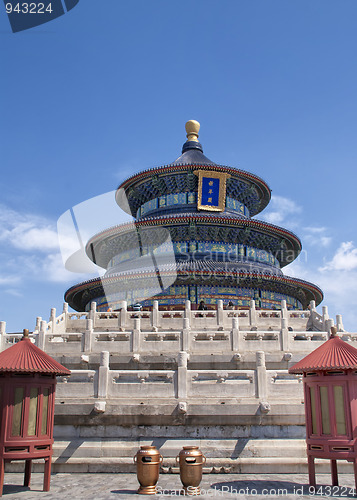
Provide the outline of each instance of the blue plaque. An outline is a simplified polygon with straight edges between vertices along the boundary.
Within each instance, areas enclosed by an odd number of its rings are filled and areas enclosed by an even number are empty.
[[[198,182],[198,201],[197,206],[198,210],[219,211],[224,211],[226,199],[226,179],[231,176],[226,173],[220,172],[199,170],[194,172],[199,177]]]

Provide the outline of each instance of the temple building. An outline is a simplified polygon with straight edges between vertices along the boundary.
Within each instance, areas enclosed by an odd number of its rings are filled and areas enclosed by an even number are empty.
[[[287,309],[305,309],[312,299],[318,305],[323,299],[322,291],[314,284],[284,275],[282,268],[296,259],[301,250],[301,241],[291,231],[254,218],[268,205],[271,195],[269,186],[256,175],[236,168],[215,164],[204,155],[202,146],[198,141],[199,123],[193,120],[186,123],[187,140],[183,146],[181,156],[172,163],[135,174],[121,184],[116,192],[116,203],[126,212],[136,218],[135,222],[112,227],[92,237],[86,247],[86,253],[93,262],[106,270],[105,276],[72,286],[65,294],[65,299],[74,310],[89,311],[94,300],[98,311],[119,310],[124,299],[129,305],[137,303],[151,307],[154,300],[168,309],[184,306],[186,299],[196,306],[203,302],[207,308],[216,307],[218,299],[237,307],[249,307],[251,299],[260,309],[279,309],[282,300],[286,301]]]
[[[90,260],[106,270],[105,276],[75,285],[66,292],[62,312],[52,308],[48,322],[39,316],[29,338],[41,349],[72,372],[57,379],[54,429],[53,470],[57,472],[135,472],[133,457],[140,445],[156,445],[164,459],[161,469],[166,472],[179,472],[175,459],[183,446],[198,446],[207,457],[206,472],[274,473],[307,472],[305,420],[302,376],[287,370],[327,340],[334,323],[342,341],[356,343],[357,333],[346,332],[340,315],[330,319],[326,305],[319,312],[316,308],[324,296],[316,285],[283,275],[282,268],[294,260],[301,250],[300,240],[292,232],[254,218],[270,203],[270,189],[261,178],[239,169],[218,165],[205,157],[198,139],[199,123],[191,121],[186,124],[187,138],[181,156],[171,164],[139,173],[124,181],[116,191],[116,201],[120,208],[135,218],[132,222],[116,226],[91,237],[85,248]],[[5,321],[0,321],[0,350],[6,349],[19,340],[19,333],[7,333]],[[317,462],[317,472],[324,472],[330,464]],[[342,471],[350,471],[350,465],[346,461]]]

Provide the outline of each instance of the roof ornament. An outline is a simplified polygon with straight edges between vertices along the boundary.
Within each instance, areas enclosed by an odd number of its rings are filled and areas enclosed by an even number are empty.
[[[190,141],[199,142],[198,139],[199,132],[200,128],[200,124],[198,121],[194,120],[190,120],[186,122],[185,127],[187,134],[187,140]]]
[[[337,327],[333,326],[331,326],[331,331],[330,338],[333,338],[338,337],[337,331]]]
[[[29,330],[27,329],[23,329],[23,336],[22,340],[24,339],[28,339],[29,337]]]

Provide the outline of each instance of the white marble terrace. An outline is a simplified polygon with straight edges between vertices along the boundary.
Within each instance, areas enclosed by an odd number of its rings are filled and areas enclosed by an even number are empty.
[[[287,310],[285,300],[281,305],[281,310],[256,310],[253,300],[249,310],[224,310],[222,301],[218,302],[217,309],[208,311],[192,311],[188,300],[183,311],[160,311],[156,300],[152,311],[128,311],[124,301],[120,312],[97,312],[93,302],[91,312],[69,312],[66,303],[60,316],[56,316],[56,311],[52,308],[49,323],[37,317],[35,330],[30,335],[36,345],[58,359],[65,357],[76,358],[83,368],[90,356],[97,354],[99,369],[89,370],[84,369],[72,370],[72,376],[59,378],[57,397],[104,398],[175,398],[182,400],[212,398],[257,398],[263,400],[297,397],[301,399],[301,377],[288,374],[287,369],[289,365],[327,340],[329,331],[334,322],[328,315],[327,307],[323,307],[322,316],[316,310],[312,301],[309,310]],[[140,362],[141,356],[148,356],[172,355],[177,361],[174,369],[142,369]],[[232,369],[204,369],[209,355],[230,355],[233,364]],[[134,369],[111,370],[109,364],[110,355],[125,355],[137,363]],[[1,349],[5,349],[22,337],[21,333],[6,333],[5,322],[0,322]],[[356,342],[357,334],[344,332],[341,315],[336,317],[337,328],[344,340]],[[188,370],[188,360],[196,355],[202,359],[199,370]],[[274,356],[275,364],[280,369],[268,370],[265,361],[266,356]],[[247,359],[252,366],[245,369]]]
[[[191,353],[239,353],[259,350],[307,353],[314,349],[327,339],[329,330],[335,323],[329,316],[326,305],[322,309],[322,316],[316,311],[314,301],[311,302],[309,310],[287,310],[285,300],[281,304],[281,310],[256,310],[253,299],[249,310],[225,310],[221,299],[214,310],[192,311],[190,301],[186,301],[185,310],[161,311],[156,300],[151,311],[128,311],[124,300],[120,312],[97,312],[94,302],[90,312],[68,312],[68,306],[65,302],[62,314],[56,317],[56,309],[52,308],[48,323],[38,316],[34,330],[30,335],[36,345],[50,354],[76,354],[108,351],[112,353],[177,353],[182,350]],[[0,322],[0,339],[1,351],[22,337],[22,333],[6,333],[6,322]],[[336,326],[343,339],[349,341],[357,341],[357,334],[344,332],[341,315],[336,315]]]

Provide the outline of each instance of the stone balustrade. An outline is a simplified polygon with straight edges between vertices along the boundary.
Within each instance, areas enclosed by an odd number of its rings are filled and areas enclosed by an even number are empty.
[[[37,317],[34,332],[29,335],[38,346],[53,355],[60,353],[65,354],[98,353],[107,350],[112,353],[170,353],[182,350],[194,353],[230,353],[261,350],[306,353],[317,347],[328,338],[328,332],[334,321],[329,317],[327,307],[323,306],[323,315],[317,314],[313,300],[308,310],[287,310],[285,301],[282,301],[280,310],[257,310],[253,300],[249,309],[224,309],[220,299],[215,310],[192,310],[190,301],[186,301],[185,310],[160,310],[156,300],[151,311],[128,311],[124,300],[120,311],[97,312],[95,302],[88,312],[68,312],[68,305],[64,304],[63,312],[57,317],[55,308],[51,309],[49,322]],[[19,340],[23,334],[17,333],[6,333],[6,322],[0,322],[0,347],[3,349]],[[343,339],[349,341],[357,341],[357,334],[344,332],[341,315],[337,315],[336,323]]]
[[[177,389],[176,376],[176,372],[171,370],[110,370],[109,373],[107,393],[107,397],[112,398],[161,398],[175,398]]]
[[[70,313],[66,303],[63,312],[56,318],[56,310],[52,308],[49,323],[37,317],[34,332],[29,335],[39,347],[52,355],[59,354],[97,353],[107,350],[113,353],[170,353],[182,350],[194,353],[233,353],[259,350],[307,353],[316,348],[328,338],[328,332],[333,322],[324,306],[322,316],[316,312],[312,303],[309,311],[287,310],[283,300],[281,310],[256,310],[254,300],[249,310],[231,310],[223,309],[223,304],[220,300],[215,310],[193,311],[188,300],[184,311],[160,311],[156,300],[153,309],[149,311],[127,311],[126,302],[120,311],[108,312],[97,312],[94,305],[89,313]],[[2,349],[16,342],[23,336],[19,333],[6,333],[6,322],[0,322],[0,345]],[[357,341],[357,334],[343,331],[342,318],[338,314],[336,321],[343,339],[349,341]]]
[[[43,323],[42,318],[37,318],[34,333],[40,332],[41,328],[47,333],[79,332],[85,330],[88,319],[92,319],[94,331],[120,331],[133,330],[135,321],[139,319],[142,330],[180,330],[184,327],[194,329],[206,329],[210,330],[231,328],[232,318],[237,318],[239,329],[278,330],[285,319],[287,323],[287,328],[302,330],[306,329],[307,322],[312,314],[314,319],[314,330],[326,330],[325,326],[328,319],[327,308],[324,309],[324,317],[320,316],[315,310],[313,301],[310,310],[300,311],[291,311],[286,309],[286,302],[282,301],[280,310],[256,310],[253,299],[249,309],[223,309],[223,300],[219,300],[215,310],[192,310],[190,301],[186,301],[185,310],[160,310],[156,300],[151,311],[127,311],[127,304],[124,300],[120,311],[97,312],[94,302],[90,312],[68,312],[68,305],[65,304],[62,314],[56,317],[56,310],[52,307],[49,323]],[[339,315],[336,323],[341,326],[343,321]]]
[[[199,370],[193,371],[189,370],[187,373],[188,383],[187,397],[200,398],[212,397],[215,398],[247,398],[256,396],[256,375],[254,370]]]
[[[71,370],[71,376],[66,376],[58,377],[57,380],[56,397],[59,402],[61,398],[85,398],[96,397],[98,393],[98,370]]]
[[[291,394],[299,394],[300,397],[303,398],[302,385],[302,375],[294,375],[290,374],[285,370],[266,370],[267,382],[267,394],[268,400],[270,397],[277,398],[283,398],[283,400],[291,397]]]
[[[110,331],[106,332],[99,332],[89,331],[74,333],[34,333],[30,336],[39,347],[54,356],[64,354],[80,355],[82,353],[98,353],[104,350],[109,350],[111,354],[137,353],[158,354],[172,353],[184,348],[190,353],[225,354],[240,352],[254,351],[261,349],[268,351],[287,351],[303,353],[307,353],[316,348],[329,338],[327,332],[317,332],[272,330],[264,331],[239,330],[232,328],[227,331],[209,331],[205,330],[197,331],[164,331],[156,332],[137,330],[125,332]],[[22,338],[22,334],[3,334],[2,339],[4,347],[8,347]],[[357,341],[357,334],[348,333],[341,336],[345,341]]]
[[[302,380],[300,375],[289,375],[286,370],[267,370],[265,363],[265,353],[261,351],[256,351],[256,368],[249,370],[188,370],[188,353],[181,351],[178,356],[177,368],[173,370],[111,370],[109,364],[109,353],[105,350],[101,355],[101,364],[98,370],[72,370],[71,376],[59,377],[56,396],[58,402],[61,398],[76,399],[97,398],[115,400],[139,401],[135,404],[145,404],[150,399],[176,399],[180,401],[191,400],[191,401],[216,400],[236,398],[240,400],[250,398],[273,402],[281,398],[299,400],[303,399]]]

